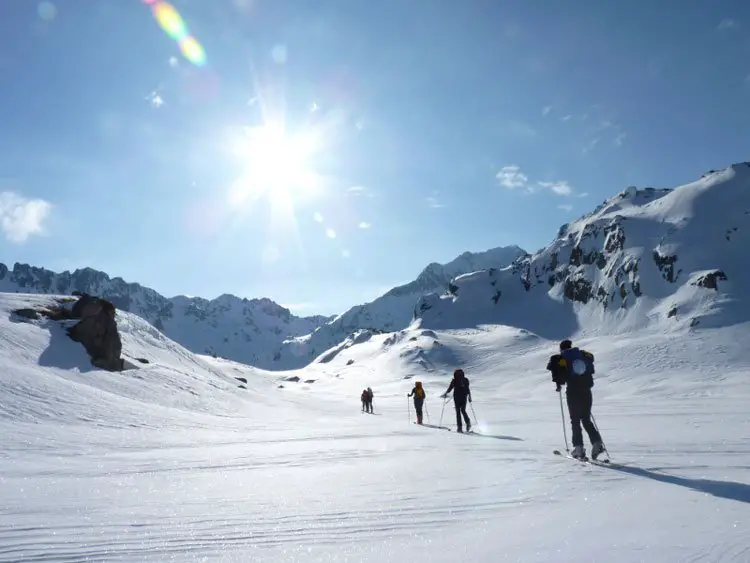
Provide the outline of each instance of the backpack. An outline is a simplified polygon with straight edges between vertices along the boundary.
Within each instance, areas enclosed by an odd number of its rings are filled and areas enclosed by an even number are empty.
[[[568,379],[569,382],[581,381],[581,383],[586,382],[589,387],[593,387],[593,374],[595,373],[594,360],[594,355],[589,352],[581,350],[577,348],[571,348],[561,352],[561,354],[567,365]]]
[[[419,386],[415,386],[415,391],[414,393],[415,397],[419,398],[420,399],[424,399],[425,397],[425,392],[422,386],[421,385]]]
[[[457,391],[460,395],[464,395],[468,396],[470,393],[469,382],[468,378],[464,375],[463,377],[455,378],[454,381],[454,392]]]

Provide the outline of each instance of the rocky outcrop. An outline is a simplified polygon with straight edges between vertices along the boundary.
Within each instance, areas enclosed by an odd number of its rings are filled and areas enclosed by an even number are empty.
[[[702,287],[707,289],[718,290],[718,280],[727,281],[728,278],[724,272],[720,270],[715,270],[715,271],[707,273],[701,276],[696,280],[695,285],[699,287]]]
[[[125,363],[121,357],[122,343],[116,324],[116,309],[112,303],[104,299],[80,293],[80,299],[72,306],[71,319],[79,319],[77,323],[68,329],[68,334],[73,340],[82,344],[91,358],[92,364],[99,368],[111,371],[122,371]]]
[[[36,308],[23,308],[12,311],[16,318],[25,322],[31,321],[46,320],[61,324],[66,330],[67,335],[74,341],[82,344],[90,358],[93,366],[110,371],[120,371],[137,367],[121,358],[122,344],[116,321],[116,309],[112,303],[104,299],[75,291],[77,297],[54,299],[44,306]],[[150,363],[146,358],[137,358],[140,363]]]
[[[504,269],[456,277],[450,282],[448,293],[424,296],[416,305],[415,312],[423,327],[461,328],[478,322],[507,324],[532,330],[550,337],[580,329],[599,332],[646,326],[669,317],[672,327],[718,326],[722,323],[744,322],[750,315],[750,305],[743,291],[750,282],[746,256],[750,232],[750,163],[741,163],[705,175],[701,180],[673,189],[629,188],[602,203],[595,210],[560,228],[556,238],[547,246],[532,256],[523,257]],[[549,322],[534,322],[545,317]]]

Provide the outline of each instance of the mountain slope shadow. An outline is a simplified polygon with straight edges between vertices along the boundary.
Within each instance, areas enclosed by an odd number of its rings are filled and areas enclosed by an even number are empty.
[[[478,329],[483,325],[504,325],[525,330],[547,340],[562,340],[576,333],[580,327],[573,303],[569,300],[558,301],[546,295],[540,296],[535,293],[524,293],[499,299],[498,304],[493,304],[489,301],[461,301],[460,297],[455,303],[433,294],[423,297],[417,307],[424,302],[424,309],[420,312],[422,328],[442,330]]]
[[[48,321],[40,325],[50,331],[50,341],[48,347],[40,354],[38,362],[40,366],[71,370],[77,370],[80,372],[88,372],[96,369],[91,363],[91,361],[84,347],[80,344],[75,342],[67,335],[63,326],[53,321]]]
[[[750,485],[746,483],[705,479],[695,479],[660,473],[646,469],[630,466],[611,466],[612,470],[653,480],[683,487],[699,492],[706,493],[716,497],[728,499],[746,503],[750,503]]]

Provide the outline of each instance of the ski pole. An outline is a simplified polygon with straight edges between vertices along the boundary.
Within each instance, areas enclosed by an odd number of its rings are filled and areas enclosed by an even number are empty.
[[[410,412],[410,404],[408,394],[407,397],[407,416],[409,421],[411,421]]]
[[[565,427],[565,420],[563,404],[562,397],[562,392],[558,391],[560,402],[561,415],[562,425],[565,443],[566,445],[566,452],[570,453],[570,452],[567,439],[567,435]]]
[[[426,397],[424,403],[425,413],[426,415],[428,420],[428,424],[430,423],[430,419],[429,412],[426,405]]]
[[[475,425],[479,426],[478,425],[478,423],[477,419],[472,402],[469,403],[474,417]]]
[[[442,422],[445,405],[447,403],[447,399],[445,399],[442,406],[440,419],[439,426],[442,426]]]
[[[603,438],[600,431],[597,423],[596,422],[593,412],[592,411],[590,415],[593,424],[599,434],[601,440],[604,447],[604,451],[607,455],[607,459],[611,459],[607,448],[606,443],[604,443]]]

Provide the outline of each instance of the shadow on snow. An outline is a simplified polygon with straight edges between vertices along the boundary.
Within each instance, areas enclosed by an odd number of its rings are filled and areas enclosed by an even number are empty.
[[[682,477],[661,473],[646,469],[630,466],[611,466],[612,470],[653,480],[683,487],[699,492],[709,494],[719,498],[723,498],[746,503],[750,503],[750,485],[745,483],[730,481],[725,481],[706,479],[697,479]]]

